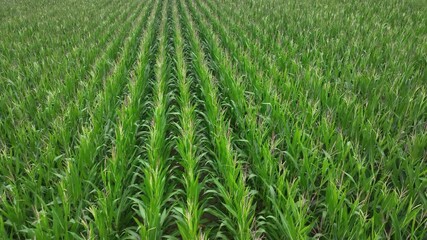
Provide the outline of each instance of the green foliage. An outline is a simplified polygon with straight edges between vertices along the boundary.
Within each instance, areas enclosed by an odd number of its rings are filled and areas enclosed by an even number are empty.
[[[421,0],[349,1],[206,0],[130,1],[118,0],[12,1],[0,0],[0,239],[366,239],[425,239],[427,235],[427,72],[427,9]]]

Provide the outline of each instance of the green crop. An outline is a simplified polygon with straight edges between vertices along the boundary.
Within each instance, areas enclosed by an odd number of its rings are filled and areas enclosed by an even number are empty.
[[[427,7],[422,0],[349,1],[207,0],[128,1],[120,0],[9,1],[0,0],[0,239],[351,239],[427,239]]]

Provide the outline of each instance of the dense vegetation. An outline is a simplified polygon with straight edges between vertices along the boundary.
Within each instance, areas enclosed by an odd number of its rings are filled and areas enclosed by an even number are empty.
[[[0,1],[0,239],[270,239],[427,239],[427,6],[423,0],[347,1],[271,0],[163,0],[66,0]]]

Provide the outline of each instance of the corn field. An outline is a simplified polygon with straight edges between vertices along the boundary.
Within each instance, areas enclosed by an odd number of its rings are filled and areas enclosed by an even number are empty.
[[[325,0],[194,0],[28,0],[0,1],[0,239],[257,239],[427,239],[427,5],[424,0],[345,1]]]

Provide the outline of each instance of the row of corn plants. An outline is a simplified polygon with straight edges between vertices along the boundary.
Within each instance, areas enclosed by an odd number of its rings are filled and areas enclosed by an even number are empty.
[[[143,239],[159,239],[166,235],[166,229],[171,225],[171,219],[173,187],[170,180],[172,171],[170,155],[172,138],[168,137],[170,117],[170,107],[172,95],[169,91],[171,83],[171,65],[169,53],[169,32],[170,16],[167,15],[170,9],[169,1],[162,3],[161,18],[159,29],[158,44],[159,44],[154,67],[155,75],[153,82],[152,110],[151,119],[148,128],[148,138],[145,144],[146,152],[146,158],[139,161],[141,165],[138,173],[142,179],[138,184],[138,194],[132,197],[136,214],[136,219],[138,227],[134,234]]]
[[[230,57],[219,48],[218,39],[212,38],[204,23],[200,23],[199,26],[204,29],[204,33],[207,39],[212,58],[215,63],[213,65],[220,79],[223,86],[223,91],[227,96],[232,106],[231,110],[236,122],[236,128],[239,129],[240,135],[245,141],[244,148],[248,159],[250,159],[249,166],[251,173],[256,177],[254,186],[259,192],[258,202],[263,204],[265,211],[263,211],[265,221],[269,224],[265,225],[267,238],[279,238],[284,234],[291,239],[301,238],[299,237],[306,235],[309,229],[306,225],[305,212],[302,199],[297,203],[294,199],[296,194],[297,186],[295,181],[291,183],[287,181],[287,170],[281,162],[280,157],[277,153],[277,145],[282,139],[278,138],[273,134],[268,120],[260,118],[256,113],[260,111],[260,107],[254,106],[253,97],[248,97],[245,92],[246,84],[242,81],[243,77],[238,75],[230,60]],[[267,200],[264,196],[268,196]]]
[[[156,1],[147,24],[146,32],[141,39],[140,48],[138,52],[138,61],[131,73],[129,91],[125,98],[121,108],[118,112],[118,123],[115,127],[115,138],[111,152],[111,156],[106,160],[102,174],[102,187],[97,190],[97,204],[90,207],[90,211],[93,216],[94,224],[88,226],[95,229],[87,231],[93,235],[88,237],[90,238],[97,236],[104,239],[115,238],[120,238],[123,234],[128,225],[133,224],[132,215],[127,214],[131,209],[131,203],[132,189],[127,187],[132,184],[133,171],[135,171],[137,148],[136,150],[138,122],[143,112],[144,101],[143,97],[148,90],[149,64],[150,56],[150,48],[154,41],[155,33],[155,24],[160,12]]]
[[[182,196],[179,203],[174,210],[175,212],[180,237],[187,240],[194,239],[206,239],[206,230],[202,228],[202,217],[205,212],[203,199],[201,199],[204,188],[204,182],[201,173],[201,162],[205,154],[203,151],[203,144],[206,140],[200,132],[200,125],[202,124],[196,113],[197,107],[192,92],[193,79],[188,74],[188,61],[185,54],[184,41],[180,20],[178,13],[177,0],[175,0],[173,11],[173,18],[175,32],[174,41],[174,46],[176,54],[176,75],[179,94],[178,98],[179,106],[179,122],[177,126],[179,134],[176,147],[182,168],[180,183],[183,187],[181,194]]]
[[[300,238],[304,236],[303,232],[307,232],[310,228],[304,226],[304,222],[306,222],[309,220],[299,211],[304,211],[304,208],[302,204],[299,208],[295,207],[293,208],[294,212],[289,216],[289,219],[282,218],[282,225],[283,229],[277,232],[279,233],[286,232],[290,234],[289,238]],[[259,93],[263,92],[266,93],[271,92],[271,90],[267,90],[264,88],[263,90],[263,84],[259,84],[260,81],[262,81],[260,77],[259,76],[255,74],[254,67],[248,59],[244,57],[243,59],[239,59],[239,56],[234,56],[241,62],[245,64],[243,70],[249,77],[253,83],[253,85],[257,86],[258,84],[258,89],[254,91]],[[293,179],[292,182],[293,191],[287,192],[288,196],[292,196],[297,193],[297,191],[301,192],[306,193],[302,196],[299,196],[299,203],[301,204],[305,202],[304,198],[308,198],[304,195],[308,195],[311,193],[307,193],[307,189],[304,189],[304,185],[300,184],[301,181],[303,183],[308,181],[305,179]],[[300,225],[302,232],[294,231],[297,229],[292,229],[292,228],[295,224],[290,224],[291,231],[287,230],[289,229],[287,222],[288,221],[292,221],[292,216],[296,217],[297,221],[298,222],[303,224],[301,225]],[[277,109],[278,106],[281,107],[277,102],[278,101],[277,96],[276,98],[264,99],[265,100],[269,100],[271,105],[274,106],[273,109]],[[311,154],[304,157],[306,158],[311,155],[313,155],[310,159],[316,160],[315,159],[317,158],[315,154],[318,154],[315,152],[311,152],[313,151],[309,149],[305,150],[303,148],[303,154],[305,151],[305,154]],[[289,209],[286,211],[285,207],[291,205],[289,204],[283,204],[284,203],[286,202],[282,201],[282,204],[284,205],[276,205],[275,210],[279,210],[282,206],[284,211],[290,213]],[[299,168],[300,173],[303,177],[305,174],[305,169],[303,168],[298,167],[298,164],[296,164],[296,167]],[[299,146],[297,145],[295,146],[297,150],[301,148],[302,147],[306,147],[309,146],[310,142],[306,142],[303,146]],[[274,121],[281,123],[288,124],[290,124],[282,119],[278,118],[280,119],[274,119]],[[286,157],[290,157],[293,158],[294,152],[290,151],[286,153]],[[318,178],[315,176],[317,176],[316,172],[311,171],[313,172],[311,173],[310,178],[314,179]],[[278,226],[277,222],[274,222],[274,224],[268,224],[277,227]],[[225,42],[229,42],[224,35],[222,36],[225,41]],[[270,229],[271,230],[267,231],[270,235],[274,232]],[[295,138],[298,138],[298,129],[296,132]],[[323,185],[329,181],[320,180],[323,182],[325,182],[320,185]],[[278,179],[282,180],[285,176],[285,174]],[[280,138],[276,140],[280,141],[278,142],[284,142],[284,140],[280,140]],[[233,43],[228,43],[229,48],[233,45],[229,45]],[[289,168],[288,169],[292,166],[290,165],[285,168]],[[282,117],[284,116],[277,115],[276,113],[276,116]],[[307,166],[307,163],[303,166],[303,167]],[[281,187],[278,189],[282,189],[285,187]],[[214,20],[210,19],[211,23]],[[254,167],[255,170],[259,167]],[[277,220],[277,217],[274,221],[278,221]],[[279,134],[279,136],[281,135],[285,135],[283,134]],[[317,205],[315,204],[311,204],[315,206]],[[294,146],[295,144],[290,143]],[[291,206],[296,206],[292,204]],[[331,184],[335,184],[333,183],[328,183]],[[266,121],[264,120],[264,122],[268,122]],[[295,140],[299,141],[299,139]],[[338,234],[340,233],[336,233],[334,234]],[[316,147],[315,144],[314,147]],[[311,169],[313,169],[312,166]],[[280,183],[280,181],[277,182]],[[264,78],[266,77],[265,75]],[[320,157],[322,156],[317,156]]]
[[[114,127],[117,121],[117,112],[123,103],[124,93],[129,87],[129,80],[131,77],[131,72],[135,65],[137,60],[137,53],[140,48],[142,32],[147,29],[147,21],[153,6],[153,1],[149,4],[145,5],[144,10],[137,13],[138,17],[134,22],[129,35],[126,39],[118,60],[106,77],[104,84],[104,88],[96,94],[94,101],[96,105],[89,109],[90,117],[89,122],[82,125],[82,130],[79,136],[79,144],[71,156],[65,174],[57,186],[60,192],[66,192],[61,200],[63,204],[63,208],[57,206],[53,210],[52,215],[61,215],[75,220],[74,229],[79,229],[89,225],[90,219],[87,215],[94,214],[87,207],[97,195],[93,189],[102,188],[103,174],[102,164],[108,160],[108,153],[111,152],[112,139],[114,139]],[[78,211],[68,212],[73,208],[77,208]],[[89,226],[89,231],[94,227]],[[87,231],[88,235],[93,232]]]
[[[217,196],[222,200],[206,210],[219,219],[220,224],[213,233],[217,237],[231,237],[239,239],[249,239],[253,237],[259,236],[258,226],[255,214],[255,205],[253,201],[254,192],[249,189],[246,183],[248,176],[243,167],[243,163],[233,146],[231,136],[230,127],[221,109],[221,105],[218,101],[218,89],[215,83],[216,80],[209,69],[205,53],[201,45],[201,41],[196,31],[195,24],[188,14],[187,3],[181,2],[181,9],[186,25],[189,30],[191,49],[194,58],[193,63],[197,78],[200,82],[201,90],[206,111],[205,116],[208,127],[208,137],[213,146],[214,158],[212,161],[212,172],[209,178],[212,183],[211,188],[206,190],[215,197]],[[224,227],[226,231],[222,230]]]

